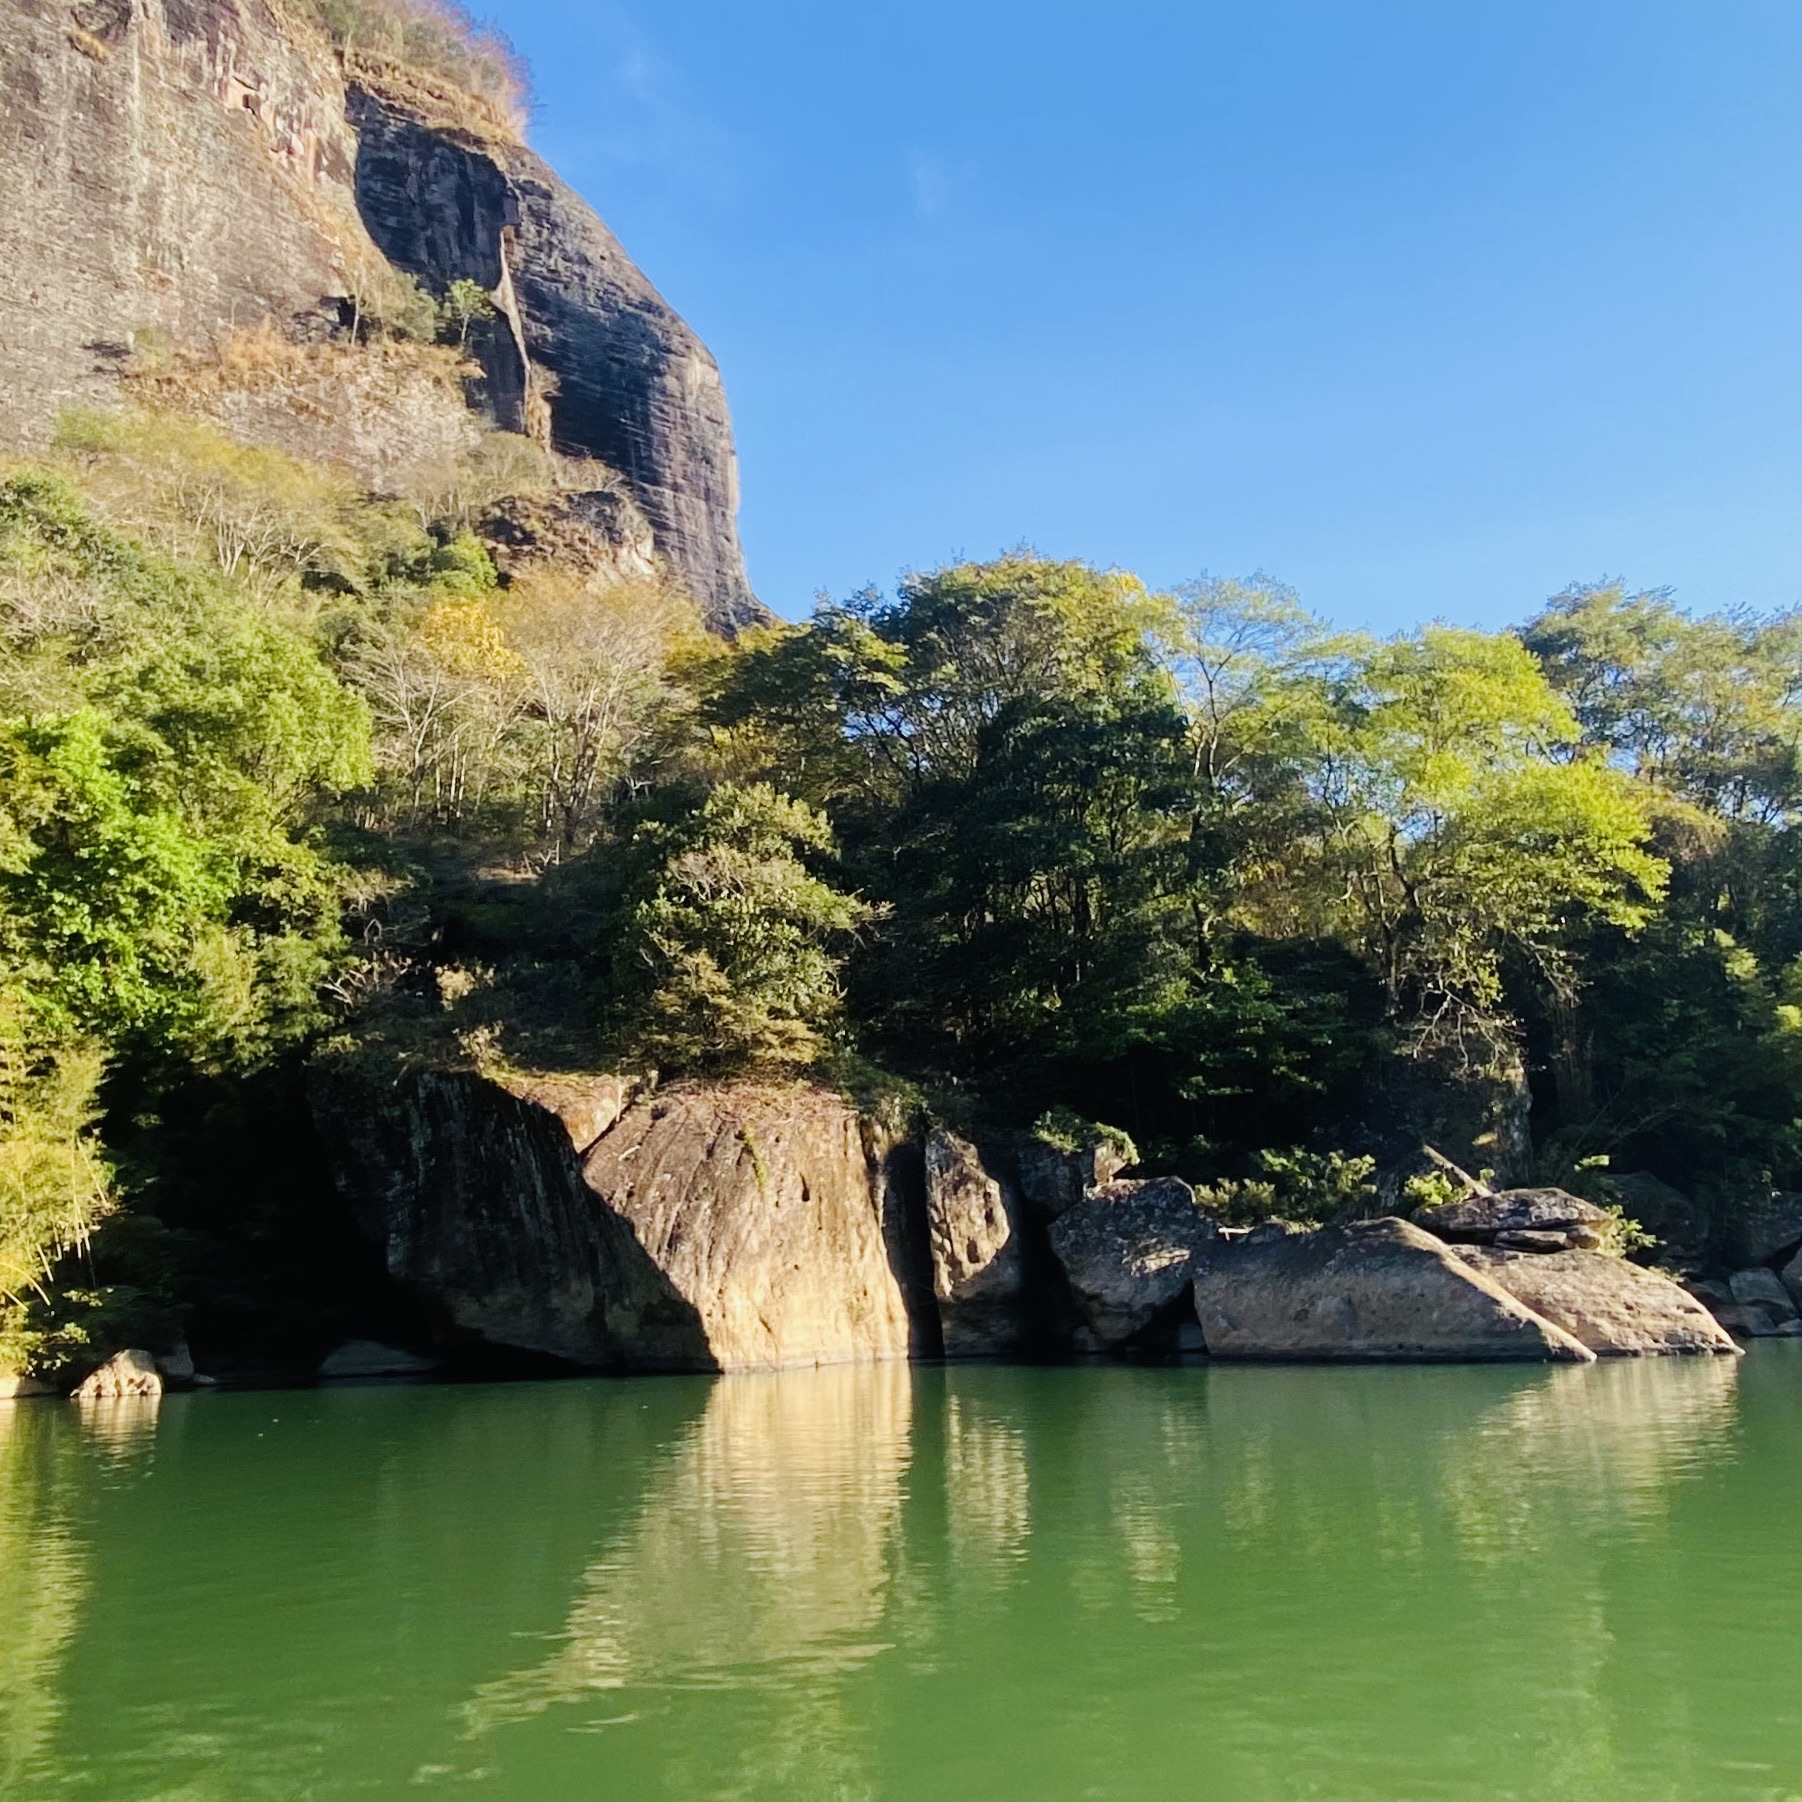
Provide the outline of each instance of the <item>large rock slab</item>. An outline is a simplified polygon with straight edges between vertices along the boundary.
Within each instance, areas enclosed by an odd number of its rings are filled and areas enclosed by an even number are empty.
[[[1194,1287],[1197,1311],[1209,1354],[1221,1358],[1360,1360],[1366,1361],[1523,1360],[1593,1361],[1594,1353],[1564,1330],[1540,1316],[1429,1233],[1397,1218],[1324,1228],[1309,1234],[1225,1243],[1198,1259]]]
[[[1536,1313],[1564,1330],[1599,1356],[1638,1356],[1693,1353],[1732,1355],[1738,1348],[1704,1305],[1664,1275],[1621,1259],[1582,1249],[1543,1254],[1479,1246],[1459,1246],[1455,1255],[1507,1290]]]
[[[935,1295],[947,1357],[995,1355],[1018,1349],[1027,1335],[1026,1272],[1018,1195],[1001,1173],[990,1169],[975,1146],[943,1129],[934,1129],[925,1146],[926,1218]]]
[[[1447,1242],[1493,1243],[1499,1233],[1528,1231],[1577,1232],[1591,1238],[1610,1220],[1603,1208],[1556,1188],[1523,1188],[1471,1196],[1443,1206],[1419,1209],[1413,1216],[1414,1223]]]
[[[688,1085],[642,1095],[616,1077],[488,1077],[472,1071],[417,1070],[392,1085],[370,1084],[352,1062],[320,1071],[313,1106],[341,1185],[399,1281],[431,1300],[453,1328],[494,1344],[541,1352],[593,1367],[633,1369],[766,1369],[907,1356],[911,1324],[891,1255],[894,1215],[900,1207],[886,1142],[839,1096],[801,1084]]]
[[[1082,1201],[1062,1212],[1049,1227],[1050,1242],[1079,1307],[1090,1348],[1114,1348],[1141,1331],[1178,1301],[1192,1285],[1195,1254],[1222,1238],[1218,1221],[1201,1207],[1189,1185],[1176,1177],[1114,1182],[1092,1189]]]

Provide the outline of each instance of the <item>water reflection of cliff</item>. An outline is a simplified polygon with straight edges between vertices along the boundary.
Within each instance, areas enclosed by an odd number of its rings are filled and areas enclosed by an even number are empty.
[[[841,1679],[885,1648],[880,1638],[909,1456],[911,1372],[903,1365],[720,1379],[701,1419],[647,1485],[631,1526],[590,1566],[557,1650],[541,1662],[481,1687],[466,1710],[467,1728],[475,1736],[597,1691],[719,1689],[764,1696],[735,1759],[761,1784],[780,1789],[785,1771],[813,1792],[851,1796],[871,1788],[841,1696]]]

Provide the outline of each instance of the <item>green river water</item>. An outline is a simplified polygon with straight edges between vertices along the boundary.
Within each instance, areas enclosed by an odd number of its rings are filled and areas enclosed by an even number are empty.
[[[180,1396],[88,1415],[60,1402],[0,1407],[0,1795],[195,1802],[465,1795],[517,1802],[651,1798],[1216,1799],[1220,1801],[1802,1799],[1802,1626],[1796,1596],[1802,1505],[1802,1343],[1758,1345],[1748,1358],[1553,1368],[878,1368],[788,1375]]]

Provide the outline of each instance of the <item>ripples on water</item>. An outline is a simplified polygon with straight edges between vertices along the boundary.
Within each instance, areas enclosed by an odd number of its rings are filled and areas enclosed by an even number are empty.
[[[1802,1799],[1802,1640],[1788,1600],[1802,1462],[1802,1345],[1749,1357],[1546,1369],[848,1369],[785,1376],[175,1397],[156,1408],[0,1407],[0,1794],[196,1802],[473,1792],[503,1798],[1139,1798],[1632,1802]]]

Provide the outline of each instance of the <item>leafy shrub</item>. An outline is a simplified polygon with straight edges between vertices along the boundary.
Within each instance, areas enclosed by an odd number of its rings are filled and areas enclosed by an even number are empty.
[[[1320,1154],[1294,1146],[1286,1150],[1265,1149],[1254,1159],[1261,1175],[1247,1180],[1229,1180],[1198,1189],[1198,1197],[1230,1226],[1254,1226],[1274,1217],[1316,1227],[1336,1218],[1357,1217],[1375,1200],[1374,1159],[1365,1156],[1351,1157],[1336,1151]]]
[[[641,825],[632,846],[638,868],[617,921],[617,939],[608,949],[614,985],[610,1000],[616,1043],[638,1057],[670,1071],[718,1073],[806,1066],[822,1052],[824,1030],[840,1010],[840,946],[873,913],[869,906],[810,873],[803,858],[830,853],[833,839],[822,815],[766,786],[725,784],[684,817]]]

